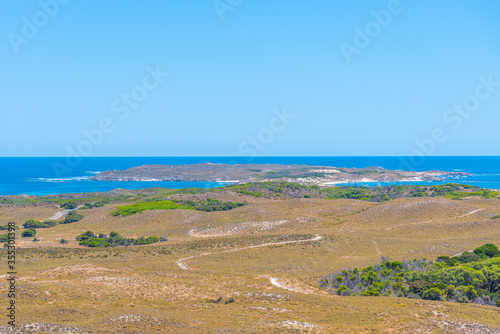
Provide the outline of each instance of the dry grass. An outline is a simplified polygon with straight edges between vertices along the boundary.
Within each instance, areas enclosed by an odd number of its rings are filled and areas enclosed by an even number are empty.
[[[460,326],[474,333],[486,333],[486,326],[494,333],[500,332],[500,309],[495,307],[383,297],[341,297],[333,296],[318,288],[318,277],[345,267],[362,267],[378,262],[381,256],[388,256],[392,259],[425,258],[432,259],[440,255],[453,255],[486,243],[500,244],[500,221],[490,219],[492,215],[500,213],[500,200],[472,199],[457,201],[440,198],[399,199],[379,204],[353,200],[296,199],[283,201],[265,200],[226,212],[168,211],[150,211],[126,217],[111,217],[114,205],[82,211],[86,216],[82,221],[53,228],[37,230],[41,243],[20,240],[21,247],[59,246],[58,241],[62,238],[72,241],[68,247],[21,249],[18,256],[19,272],[18,323],[41,323],[48,327],[79,327],[72,332],[124,333],[421,333],[459,333]],[[105,234],[115,229],[125,236],[168,235],[170,240],[162,244],[106,249],[88,249],[77,246],[74,238],[84,230]],[[24,218],[44,218],[58,208],[18,208],[18,214],[8,207],[1,207],[0,217],[13,217],[21,223]],[[233,252],[223,251],[250,245],[314,234],[320,234],[323,238],[317,241],[256,248]],[[189,235],[189,231],[229,230],[236,227],[242,232],[201,238]],[[183,270],[177,265],[176,260],[206,252],[212,254],[187,260],[190,270]],[[268,277],[276,277],[282,284],[307,293],[294,292],[273,286]],[[262,230],[265,222],[287,221]],[[6,268],[4,251],[0,268]],[[2,282],[0,294],[5,292],[6,285]],[[477,209],[484,209],[469,215],[464,215]]]

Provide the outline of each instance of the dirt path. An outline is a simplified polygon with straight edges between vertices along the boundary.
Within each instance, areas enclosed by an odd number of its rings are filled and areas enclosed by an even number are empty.
[[[56,220],[63,216],[64,215],[72,211],[79,209],[85,205],[79,205],[81,206],[77,206],[75,209],[67,210],[60,212],[59,212],[52,217],[45,220]]]
[[[249,249],[277,245],[306,242],[313,241],[317,241],[323,238],[319,235],[317,235],[313,238],[304,240],[285,241],[283,242],[269,243],[258,245],[250,246],[222,251],[223,252],[208,253],[204,253],[184,258],[181,259],[177,261],[177,265],[182,269],[185,270],[189,270],[189,268],[185,262],[186,261],[190,259],[202,256],[207,256],[207,255],[224,253],[233,252]]]
[[[317,235],[313,238],[304,240],[284,241],[285,242],[268,243],[259,245],[251,246],[244,247],[230,250],[226,250],[221,252],[209,253],[203,253],[178,260],[177,264],[181,269],[186,270],[190,269],[185,262],[190,259],[202,256],[205,256],[213,254],[218,254],[238,251],[255,248],[277,245],[306,242],[311,241],[317,241],[323,238],[319,235]],[[310,288],[305,288],[294,285],[290,285],[283,282],[278,278],[265,275],[257,275],[260,277],[264,277],[269,278],[271,284],[279,288],[285,289],[289,291],[306,294],[323,294]]]
[[[271,284],[276,287],[290,291],[306,294],[322,295],[327,296],[332,296],[332,294],[327,291],[318,289],[307,285],[303,286],[299,284],[295,283],[288,283],[279,278],[274,277],[266,275],[257,275],[260,277],[264,277],[269,279]]]
[[[377,242],[373,240],[374,241],[372,241],[374,245],[378,255],[380,255],[382,253],[379,248]]]
[[[477,212],[485,210],[483,209],[476,209],[478,210],[474,210],[464,215],[459,217],[460,218],[462,218],[470,215]]]

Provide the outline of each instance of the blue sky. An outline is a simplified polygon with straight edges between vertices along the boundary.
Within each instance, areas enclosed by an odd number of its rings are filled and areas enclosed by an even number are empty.
[[[499,155],[500,87],[500,49],[499,2],[407,0],[395,1],[281,1],[248,0],[192,1],[154,0],[145,2],[109,0],[63,1],[55,7],[54,0],[30,1],[0,0],[0,87],[1,91],[0,156],[67,156],[71,150],[83,156],[136,156],[287,155],[410,155],[417,150],[427,155]],[[447,111],[456,104],[473,103],[478,89],[482,97],[467,117]],[[141,97],[125,114],[123,95]],[[149,72],[169,72],[156,82]],[[291,116],[284,121],[275,115],[286,111]],[[345,45],[357,50],[346,58]],[[477,87],[489,79],[490,87]],[[436,129],[440,131],[438,140],[432,136]],[[106,134],[98,127],[104,121]],[[87,138],[84,131],[95,135]]]

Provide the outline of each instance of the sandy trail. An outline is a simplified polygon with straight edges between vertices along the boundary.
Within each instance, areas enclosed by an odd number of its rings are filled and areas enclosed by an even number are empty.
[[[372,240],[372,241],[374,245],[378,255],[380,255],[382,253],[379,248],[378,245],[378,243],[376,241]]]
[[[220,252],[212,253],[203,253],[178,260],[177,264],[181,269],[186,270],[190,269],[185,262],[186,261],[193,258],[207,255],[225,253],[239,251],[249,249],[269,246],[276,245],[305,242],[312,241],[316,241],[322,239],[321,235],[317,235],[313,238],[304,240],[285,241],[283,242],[269,243],[258,245],[244,247]],[[310,292],[300,288],[285,285],[284,283],[280,283],[279,278],[277,278],[265,275],[259,275],[259,277],[265,277],[270,279],[270,283],[276,287],[299,293],[309,294],[315,292]]]
[[[234,252],[248,249],[278,245],[294,243],[300,243],[302,242],[317,241],[323,238],[319,235],[316,235],[314,238],[302,240],[285,241],[281,242],[271,243],[267,243],[259,245],[250,246],[222,251],[223,252],[208,253],[204,253],[184,258],[181,259],[177,261],[177,265],[182,269],[187,270],[190,268],[186,265],[185,261],[189,260],[190,259],[202,256],[207,256],[207,255],[223,253]]]
[[[464,215],[460,216],[460,218],[462,218],[470,215],[480,211],[482,211],[485,209],[476,209],[478,210],[474,210]]]

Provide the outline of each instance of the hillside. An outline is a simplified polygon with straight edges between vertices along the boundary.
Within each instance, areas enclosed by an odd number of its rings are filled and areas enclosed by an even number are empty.
[[[395,261],[421,259],[434,260],[443,255],[451,257],[489,243],[500,245],[500,219],[492,219],[500,214],[500,200],[495,192],[485,193],[457,186],[435,188],[396,190],[373,189],[373,199],[328,198],[315,188],[286,187],[279,182],[260,189],[260,197],[252,188],[254,184],[232,186],[209,190],[165,190],[127,191],[129,197],[109,197],[107,203],[76,211],[85,217],[79,221],[36,230],[37,242],[20,236],[22,229],[17,231],[19,274],[19,298],[23,308],[18,313],[19,324],[36,324],[50,334],[57,331],[127,333],[149,332],[204,333],[500,333],[500,307],[438,300],[364,296],[337,296],[321,286],[322,278],[347,268],[363,268],[379,264],[382,257]],[[0,226],[11,220],[20,225],[28,219],[43,221],[59,211],[61,203],[48,202],[42,197],[23,204],[0,203]],[[127,238],[166,236],[168,240],[147,245],[107,247],[87,247],[79,244],[76,237],[86,231],[107,235],[114,231]],[[152,201],[174,201],[178,204],[209,203],[214,206],[188,209],[150,209],[125,216],[112,214],[119,208]],[[246,204],[226,210],[219,209],[218,202]],[[395,198],[376,201],[377,193],[385,193]],[[72,200],[95,202],[95,195]],[[6,254],[3,249],[1,266],[5,265]],[[68,244],[60,244],[61,239],[68,240]],[[0,293],[7,292],[3,283]]]

